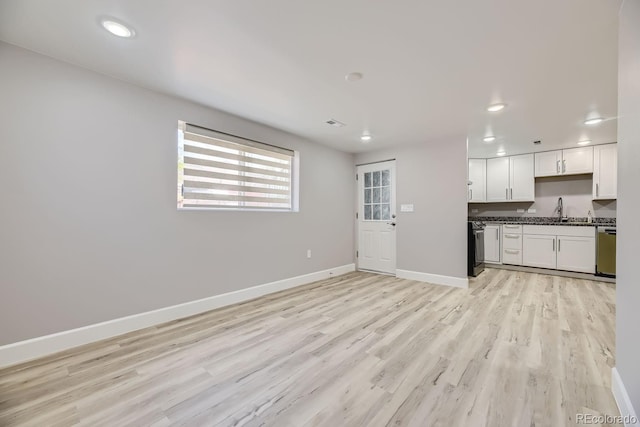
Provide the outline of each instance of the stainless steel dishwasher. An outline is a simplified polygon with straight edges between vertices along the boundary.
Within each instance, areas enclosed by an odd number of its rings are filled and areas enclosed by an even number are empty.
[[[597,229],[597,246],[596,269],[596,275],[608,277],[616,277],[616,235],[617,231],[616,227],[606,226],[599,226]]]

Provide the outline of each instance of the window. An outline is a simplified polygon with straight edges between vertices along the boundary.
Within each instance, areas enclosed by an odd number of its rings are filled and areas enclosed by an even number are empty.
[[[265,144],[218,132],[179,121],[178,150],[178,209],[191,208],[216,209],[271,210],[297,210],[293,191],[296,175],[297,156],[294,151]]]
[[[370,172],[364,173],[364,219],[378,221],[389,220],[391,216],[390,210],[391,196],[391,178],[390,169]]]

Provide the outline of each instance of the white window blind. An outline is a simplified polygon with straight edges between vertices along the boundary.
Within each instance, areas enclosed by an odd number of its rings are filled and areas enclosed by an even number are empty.
[[[289,150],[180,122],[178,157],[178,208],[248,209],[292,210],[294,152]]]

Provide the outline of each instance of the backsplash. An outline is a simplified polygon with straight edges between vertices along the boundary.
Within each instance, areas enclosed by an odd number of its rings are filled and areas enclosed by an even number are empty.
[[[472,217],[480,216],[485,217],[557,217],[556,208],[559,196],[563,198],[564,215],[570,217],[587,217],[590,210],[593,217],[604,218],[616,218],[617,204],[615,200],[609,201],[592,201],[592,175],[577,175],[573,176],[546,178],[536,178],[535,187],[535,202],[475,203],[468,204],[468,214]],[[535,213],[526,212],[531,208],[535,209]],[[521,209],[525,211],[520,213],[516,210]]]
[[[582,222],[585,223],[588,221],[588,217],[567,217],[567,223],[560,221],[558,217],[527,217],[525,222],[532,224],[556,224],[561,225],[569,223],[578,223]],[[470,216],[468,219],[472,221],[481,219],[484,222],[513,222],[517,223],[522,222],[523,217],[519,216]],[[616,218],[606,217],[594,217],[591,224],[607,224],[616,225]]]

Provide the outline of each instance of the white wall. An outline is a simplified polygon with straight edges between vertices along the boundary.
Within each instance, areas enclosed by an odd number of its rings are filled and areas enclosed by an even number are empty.
[[[391,149],[368,153],[356,154],[356,164],[361,164],[392,159],[396,159],[397,195],[397,269],[466,279],[467,242],[466,163],[467,165],[466,137],[458,137],[443,141],[431,141],[419,146]],[[405,213],[399,211],[399,204],[414,204],[415,212]]]
[[[519,203],[480,203],[469,204],[469,216],[501,216],[546,217],[556,216],[555,210],[559,197],[563,197],[564,214],[570,217],[586,217],[589,209],[595,217],[616,218],[616,201],[592,201],[592,175],[576,175],[574,176],[535,178],[535,202]],[[536,212],[530,214],[526,212],[530,208],[534,208]],[[524,213],[517,213],[517,209],[525,209]],[[479,212],[473,212],[476,208]]]
[[[354,262],[353,231],[353,156],[305,141],[298,137],[205,107],[159,94],[0,42],[0,116],[4,118],[0,127],[0,179],[4,193],[0,218],[0,345],[104,321]],[[300,213],[176,211],[176,131],[178,119],[301,151]],[[306,259],[306,249],[312,249],[313,258]]]
[[[637,223],[640,210],[640,168],[638,164],[640,158],[640,0],[625,0],[620,13],[619,61],[618,138],[619,143],[618,170],[618,216],[616,317],[616,367],[636,412],[640,410],[640,344],[638,330],[640,322],[640,285],[638,269],[638,263],[640,251],[640,228]]]

